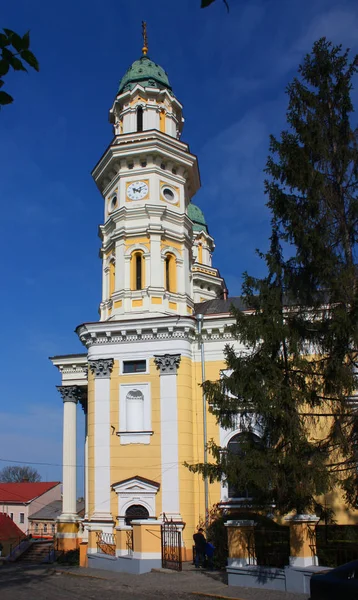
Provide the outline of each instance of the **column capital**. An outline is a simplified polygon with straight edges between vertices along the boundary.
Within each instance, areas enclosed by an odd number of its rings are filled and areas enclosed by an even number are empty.
[[[81,391],[79,387],[80,386],[56,386],[63,399],[63,402],[73,402],[77,404],[77,403],[80,399],[81,395]]]
[[[112,371],[114,362],[113,357],[108,359],[103,359],[89,360],[89,366],[92,372],[96,378],[109,378]]]
[[[160,369],[160,375],[169,374],[176,375],[181,359],[181,354],[176,354],[170,355],[169,353],[164,355],[154,355],[154,361],[156,365],[157,369]]]

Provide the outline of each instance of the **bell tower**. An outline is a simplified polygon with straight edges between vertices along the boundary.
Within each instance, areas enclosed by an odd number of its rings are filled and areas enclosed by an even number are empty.
[[[174,313],[182,315],[192,314],[194,301],[192,290],[192,223],[187,214],[187,207],[200,186],[197,158],[190,151],[188,145],[180,141],[183,120],[181,104],[174,95],[166,73],[160,66],[149,58],[145,26],[143,23],[144,37],[142,56],[131,65],[120,82],[118,92],[110,112],[110,121],[113,125],[114,138],[91,174],[104,199],[104,225],[100,226],[101,248],[100,252],[103,263],[102,300],[100,306],[100,320],[118,320],[129,316],[144,317]]]

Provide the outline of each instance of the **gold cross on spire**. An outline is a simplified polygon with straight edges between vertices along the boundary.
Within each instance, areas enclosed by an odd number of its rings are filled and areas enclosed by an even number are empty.
[[[145,56],[147,54],[148,50],[147,30],[147,25],[145,21],[142,21],[142,29],[143,43],[142,54]]]

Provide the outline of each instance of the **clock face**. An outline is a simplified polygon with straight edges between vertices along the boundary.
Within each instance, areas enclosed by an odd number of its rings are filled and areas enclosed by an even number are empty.
[[[145,197],[148,193],[149,189],[147,183],[146,183],[142,181],[138,181],[131,183],[127,188],[127,195],[129,199],[134,200],[139,200]]]

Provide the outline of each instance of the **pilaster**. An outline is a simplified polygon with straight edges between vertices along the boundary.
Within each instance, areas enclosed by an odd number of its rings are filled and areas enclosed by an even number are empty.
[[[94,468],[94,510],[93,514],[88,516],[91,522],[112,522],[112,517],[110,505],[110,378],[113,367],[113,358],[104,359],[89,360],[89,366],[94,376],[94,443],[95,447]]]
[[[179,366],[181,358],[181,354],[154,355],[154,360],[157,367],[160,371],[160,391],[161,429],[162,482],[161,488],[162,494],[162,513],[165,513],[167,517],[176,520],[181,520],[180,509],[179,481],[178,426],[177,385],[177,370]]]

